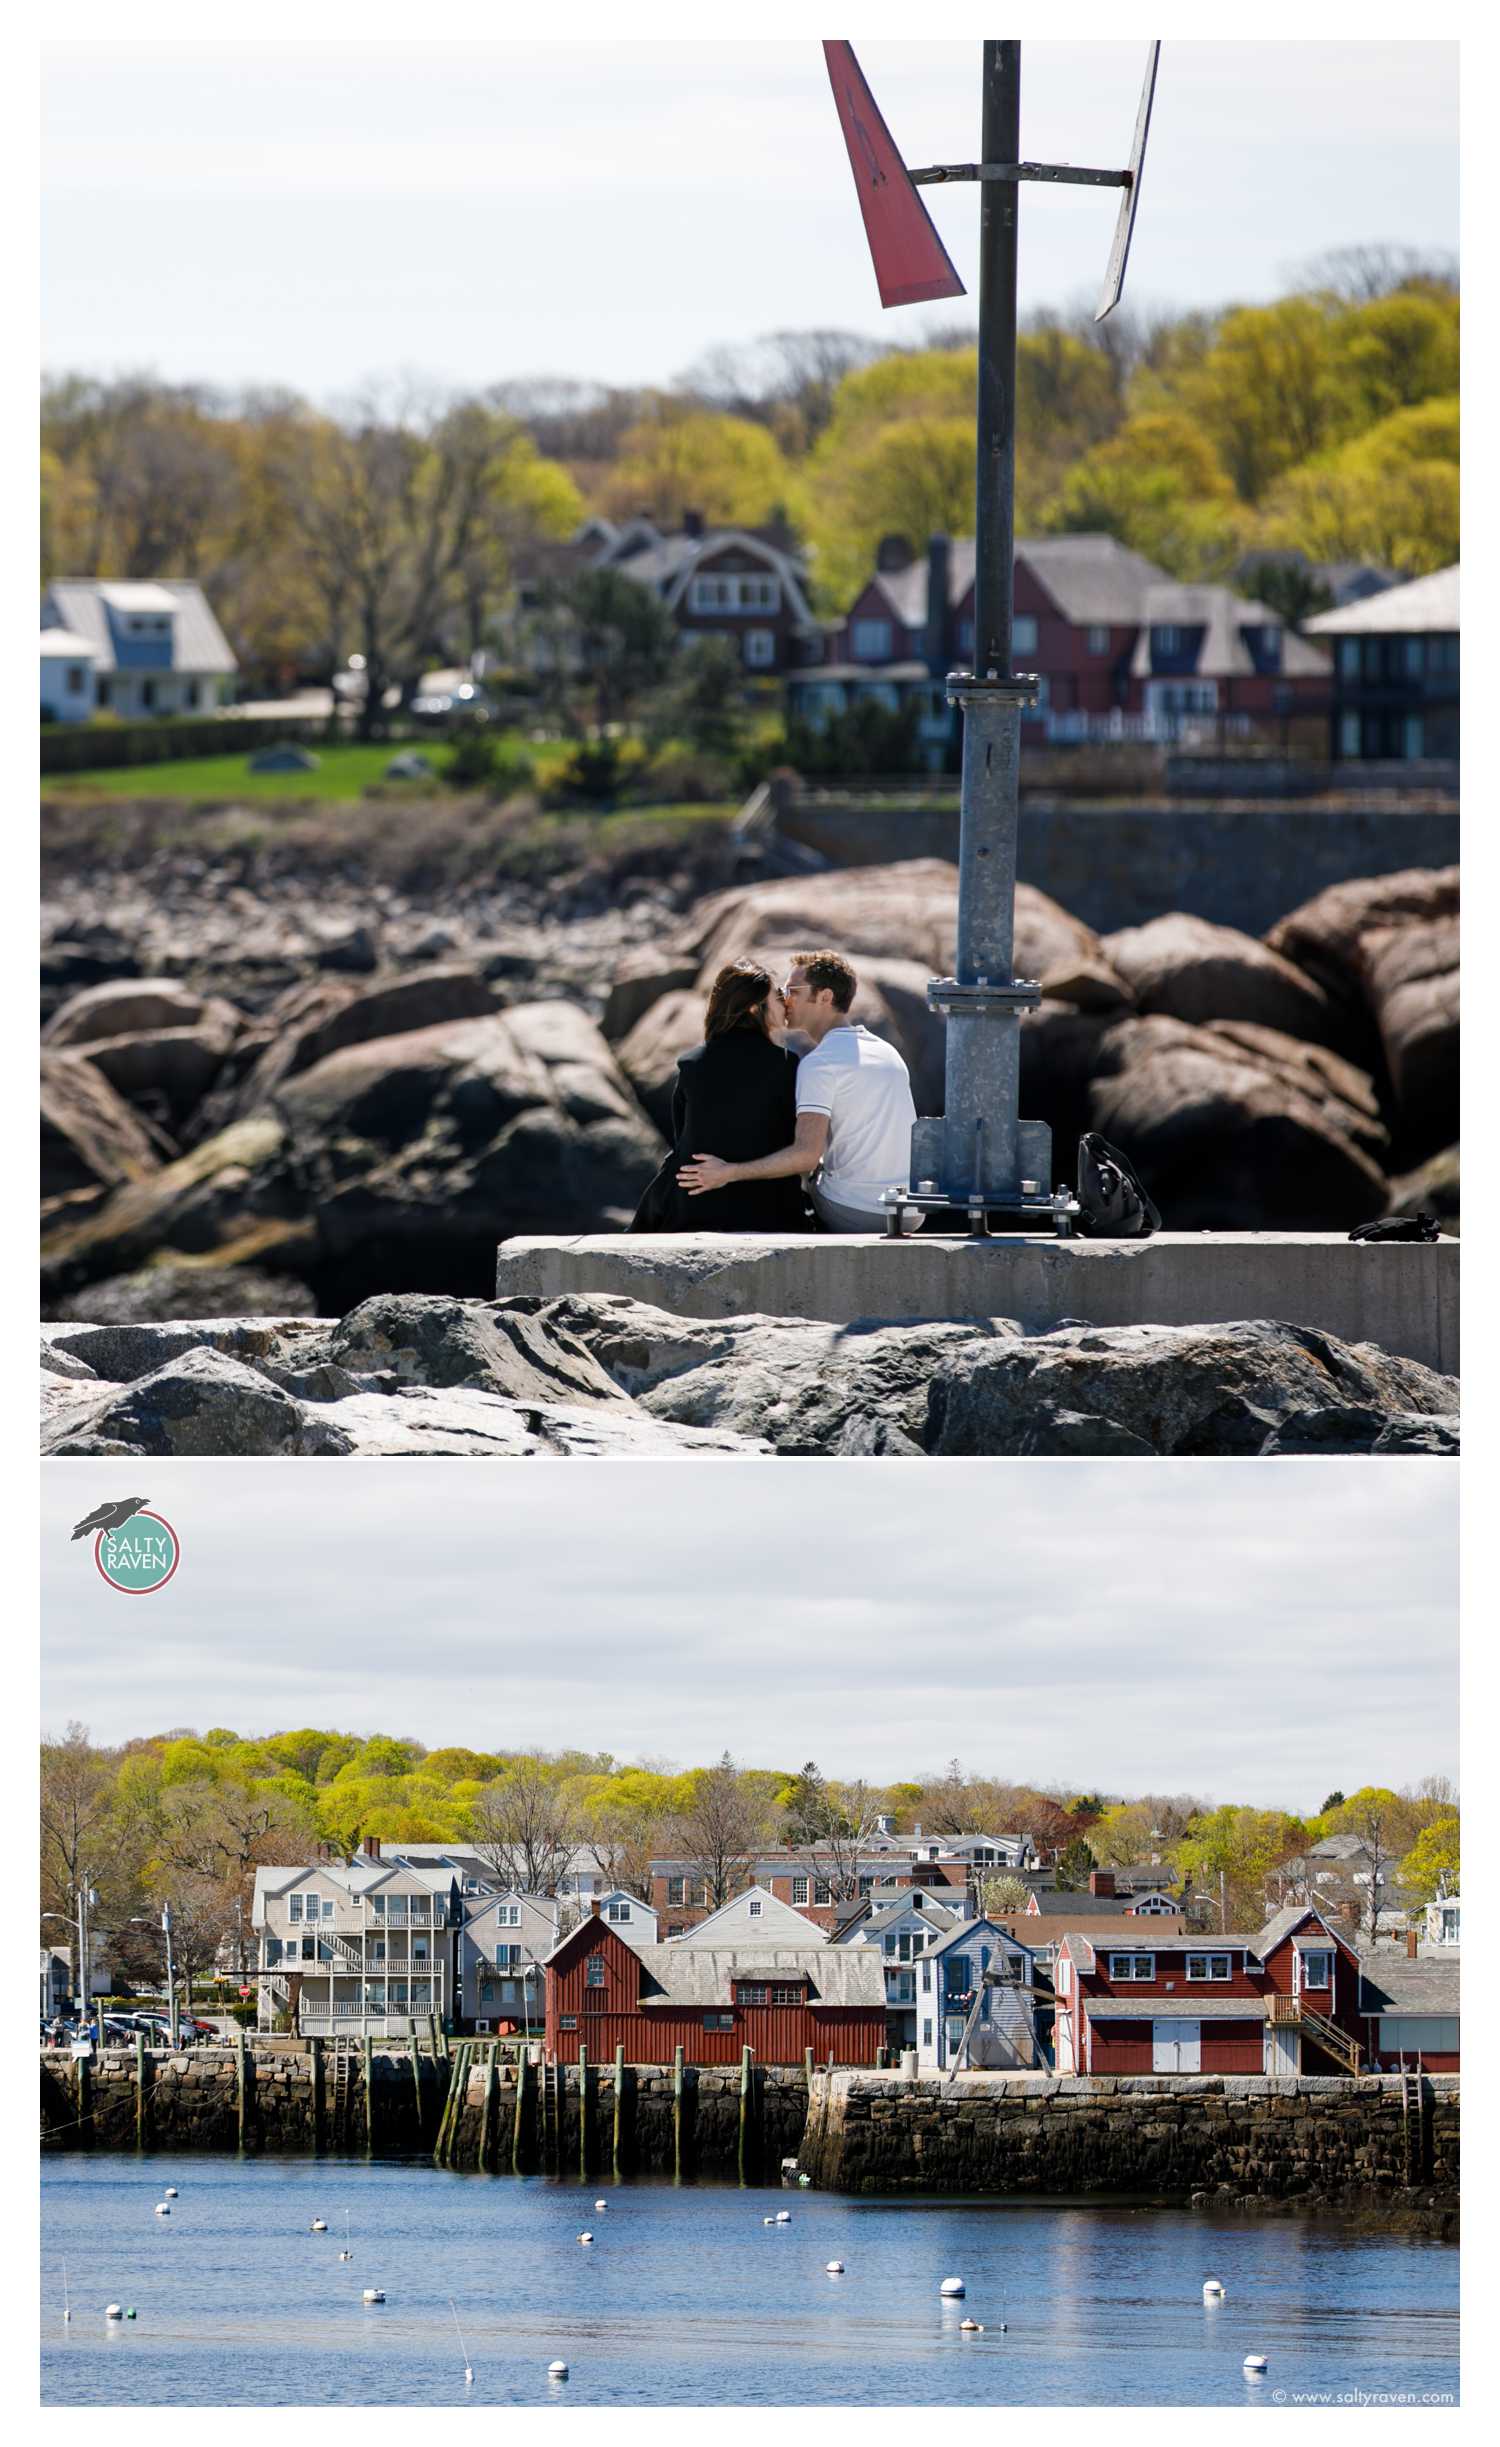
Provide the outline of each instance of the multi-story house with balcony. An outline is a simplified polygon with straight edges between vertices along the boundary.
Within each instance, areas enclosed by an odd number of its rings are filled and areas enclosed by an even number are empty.
[[[1068,1931],[1058,1943],[1053,1967],[1057,2070],[1087,2074],[1184,2073],[1346,2074],[1359,2071],[1367,2049],[1359,1956],[1345,1935],[1313,1908],[1293,1905],[1252,1935],[1169,1932],[1162,1921],[1144,1925],[1134,1942],[1093,1934],[1087,1926]]]
[[[460,1900],[457,1880],[450,1869],[420,1867],[383,1857],[374,1839],[354,1860],[259,1868],[256,1875],[251,1921],[258,1938],[259,2026],[264,2029],[290,2028],[304,2035],[347,2037],[402,2035],[449,2022],[453,2004]]]
[[[540,2035],[546,2001],[541,1968],[562,1933],[559,1901],[507,1889],[466,1901],[458,1934],[456,2026],[477,2033]]]

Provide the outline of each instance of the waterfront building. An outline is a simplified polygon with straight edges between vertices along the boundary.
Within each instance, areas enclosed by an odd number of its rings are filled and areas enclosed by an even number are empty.
[[[91,579],[55,579],[44,594],[41,610],[43,712],[56,719],[78,719],[101,709],[130,719],[213,712],[233,702],[238,662],[199,584],[186,578],[146,583]],[[49,648],[47,632],[59,632],[73,642],[61,655]]]
[[[1325,642],[1334,655],[1331,710],[1331,753],[1335,761],[1456,760],[1459,754],[1460,564],[1455,565],[1317,616],[1306,623],[1309,636]]]
[[[885,1991],[880,1959],[870,1950],[810,1942],[797,1947],[756,1943],[727,1947],[664,1943],[634,1946],[594,1911],[560,1942],[544,1966],[546,1986],[545,2051],[550,2063],[602,2062],[622,2047],[627,2063],[670,2064],[679,2045],[688,2065],[738,2064],[747,2046],[762,2064],[801,2064],[809,2047],[820,2064],[873,2066],[885,2043]]]
[[[459,1888],[451,1870],[370,1857],[367,1851],[353,1861],[261,1867],[256,1872],[251,1921],[258,1938],[258,2028],[334,2037],[399,2036],[426,2029],[433,2017],[443,2026],[453,2008],[455,1947],[460,1916]]]
[[[917,1975],[914,1962],[933,1938],[952,1931],[963,1922],[962,1900],[956,1889],[945,1888],[946,1903],[919,1888],[866,1898],[834,1929],[833,1943],[872,1946],[880,1952],[886,1987],[887,2047],[894,2053],[916,2044]]]
[[[811,1943],[826,1942],[826,1935],[802,1913],[761,1885],[752,1885],[668,1941],[680,1945],[731,1947],[746,1945],[806,1946]]]
[[[1038,1990],[1035,1958],[1029,1947],[992,1919],[974,1917],[933,1935],[915,1957],[915,2044],[918,2074],[952,2070],[1030,2071],[1044,2063],[1037,2035]]]
[[[560,1909],[557,1900],[506,1889],[466,1901],[458,1937],[458,1975],[455,2026],[479,2034],[539,2033],[545,2004],[541,1966],[556,1944],[560,1931]]]

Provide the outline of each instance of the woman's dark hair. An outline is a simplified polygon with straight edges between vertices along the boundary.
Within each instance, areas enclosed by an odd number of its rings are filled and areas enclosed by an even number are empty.
[[[769,971],[749,960],[735,960],[719,970],[709,997],[705,1026],[706,1041],[739,1029],[749,1029],[767,1033],[766,1003],[775,986]]]

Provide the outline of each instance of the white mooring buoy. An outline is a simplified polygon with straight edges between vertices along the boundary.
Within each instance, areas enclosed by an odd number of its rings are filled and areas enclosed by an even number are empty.
[[[1225,2299],[1225,2287],[1215,2278],[1207,2278],[1203,2284],[1202,2293],[1205,2301],[1216,2301]]]
[[[974,2334],[983,2332],[982,2324],[977,2322],[971,2316],[966,2316],[960,2323],[960,2333]]]
[[[548,2377],[557,2380],[566,2380],[569,2376],[569,2367],[565,2360],[555,2359],[548,2365]]]
[[[594,2206],[596,2212],[605,2212],[608,2207],[607,2199],[603,2198],[595,2199]]]
[[[1268,2360],[1265,2355],[1252,2353],[1244,2356],[1243,2367],[1246,2372],[1255,2376],[1264,2374],[1268,2366]]]
[[[172,2213],[170,2204],[164,2201],[156,2205],[154,2214],[160,2217],[169,2217]]]
[[[845,2274],[845,2265],[841,2260],[833,2259],[825,2264],[826,2274]]]
[[[789,2210],[783,2209],[775,2214],[775,2224],[791,2223],[791,2214]]]
[[[179,2197],[178,2188],[174,2186],[166,2186],[164,2189],[164,2198],[170,2200]]]
[[[965,2282],[961,2277],[949,2276],[942,2281],[940,2287],[940,2295],[945,2298],[956,2299],[963,2298],[966,2291]]]
[[[580,2245],[587,2246],[592,2245],[594,2238],[592,2232],[584,2229],[577,2238]]]
[[[123,2307],[117,2303],[109,2303],[105,2309],[105,2317],[107,2321],[120,2321],[123,2317]]]
[[[383,2289],[371,2287],[363,2290],[362,2299],[365,2304],[384,2304],[386,2297]]]
[[[327,2221],[316,2217],[310,2224],[310,2231],[318,2233],[327,2232]]]

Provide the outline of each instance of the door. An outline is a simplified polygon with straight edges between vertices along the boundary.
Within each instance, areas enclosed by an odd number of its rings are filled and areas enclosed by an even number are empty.
[[[1153,2022],[1153,2073],[1198,2073],[1201,2065],[1201,2025],[1195,2021],[1174,2020]]]
[[[1300,2055],[1299,2034],[1295,2026],[1271,2024],[1266,2027],[1264,2049],[1264,2072],[1268,2078],[1295,2078],[1300,2070]]]

